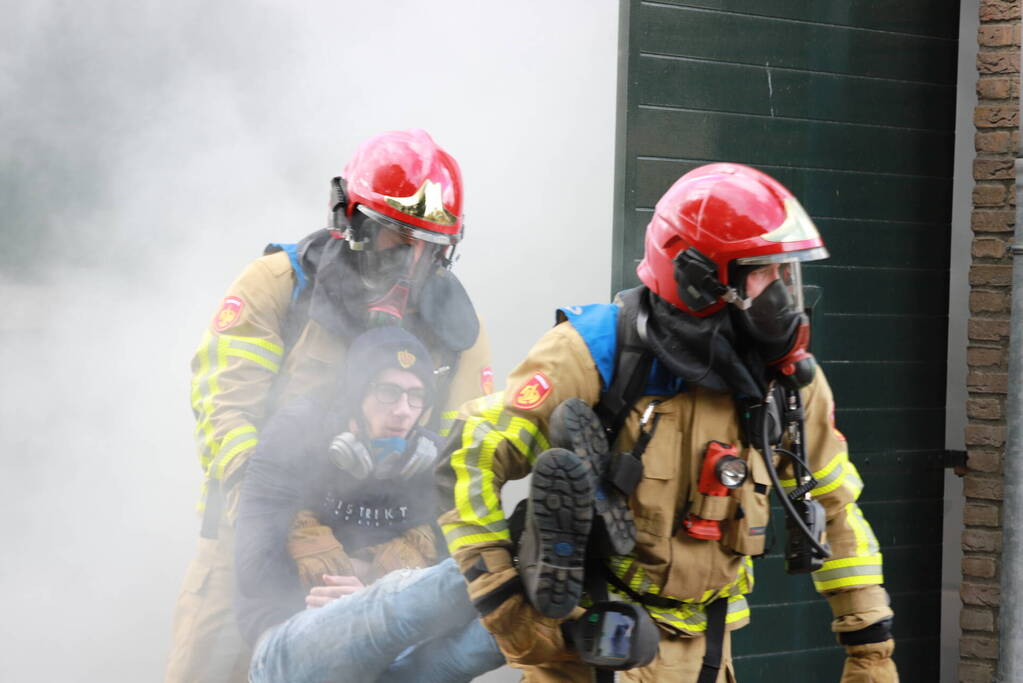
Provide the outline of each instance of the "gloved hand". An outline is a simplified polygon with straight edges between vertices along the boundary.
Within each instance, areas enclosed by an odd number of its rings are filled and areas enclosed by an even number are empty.
[[[522,592],[512,596],[487,615],[481,617],[480,621],[494,637],[509,663],[525,665],[579,660],[578,653],[566,644],[560,626],[563,620],[542,616],[526,599]],[[576,607],[568,619],[580,618],[585,612],[582,607]]]
[[[894,640],[890,638],[882,642],[846,646],[847,655],[840,683],[898,683],[899,679],[894,662],[891,658],[894,651]]]
[[[368,559],[371,565],[369,578],[374,581],[392,571],[399,569],[427,567],[433,564],[437,554],[433,531],[428,524],[408,530],[403,534],[384,543],[360,550],[359,555]]]
[[[503,547],[485,548],[478,553],[458,557],[461,573],[467,578],[470,598],[480,613],[480,621],[494,637],[509,663],[525,665],[564,661],[579,661],[578,653],[566,644],[560,626],[563,620],[542,616],[526,599],[517,569],[513,566],[510,553]],[[586,611],[578,606],[570,615],[570,619],[578,618]]]
[[[423,558],[432,564],[438,560],[437,537],[434,526],[429,524],[425,524],[409,530],[404,533],[402,537],[421,554]]]
[[[297,513],[292,523],[287,542],[288,553],[296,563],[299,578],[303,586],[308,591],[311,587],[324,585],[322,579],[323,574],[350,576],[354,574],[351,561],[329,527],[322,525],[311,510],[304,510]]]

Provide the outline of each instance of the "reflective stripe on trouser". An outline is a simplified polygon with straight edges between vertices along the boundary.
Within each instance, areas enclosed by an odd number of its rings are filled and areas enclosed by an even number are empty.
[[[707,627],[706,605],[720,598],[728,598],[728,607],[725,621],[726,625],[734,625],[749,618],[749,607],[744,595],[753,591],[754,579],[752,557],[744,557],[736,578],[721,588],[705,591],[698,599],[684,600],[661,594],[658,586],[652,582],[634,558],[626,556],[614,556],[609,562],[609,569],[636,593],[655,595],[681,601],[683,605],[669,609],[647,606],[647,610],[655,620],[687,634],[699,635],[705,632]],[[615,588],[609,584],[609,591],[615,593]],[[629,599],[619,593],[615,594],[620,598]]]
[[[244,683],[247,679],[251,651],[242,638],[237,625],[234,610],[234,536],[232,526],[223,522],[218,529],[219,539],[199,539],[198,553],[189,566],[174,611],[172,630],[172,641],[164,683]]]

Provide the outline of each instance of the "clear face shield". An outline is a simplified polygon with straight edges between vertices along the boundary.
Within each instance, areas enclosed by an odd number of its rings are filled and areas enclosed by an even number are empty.
[[[740,330],[755,343],[769,365],[794,369],[782,373],[792,376],[796,371],[795,365],[805,359],[804,366],[813,360],[808,352],[809,336],[809,320],[806,301],[817,294],[811,291],[811,297],[806,296],[800,262],[826,258],[827,252],[822,248],[801,251],[738,259],[734,262],[730,278],[737,294],[733,311]],[[806,383],[812,378],[812,366],[807,365],[803,374],[807,374]],[[793,377],[800,386],[805,385],[802,378]]]
[[[353,216],[348,238],[356,271],[372,305],[370,310],[401,320],[407,305],[415,303],[416,296],[428,279],[438,271],[450,267],[452,246],[447,237],[398,222],[360,205]]]
[[[742,258],[736,260],[732,268],[731,279],[738,295],[738,300],[734,305],[743,310],[748,310],[753,307],[754,300],[766,294],[768,299],[779,309],[784,308],[797,312],[804,312],[815,304],[819,294],[816,287],[807,288],[804,284],[801,271],[801,262],[819,260],[827,257],[827,251],[822,248],[801,251]]]

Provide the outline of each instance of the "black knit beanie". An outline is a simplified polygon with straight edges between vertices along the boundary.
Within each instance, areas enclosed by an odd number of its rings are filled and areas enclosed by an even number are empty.
[[[435,390],[433,358],[420,341],[408,331],[395,326],[373,328],[354,339],[349,348],[345,372],[339,387],[339,403],[353,409],[360,404],[370,383],[385,369],[394,368],[410,371],[419,378],[423,384],[428,402],[432,401]]]

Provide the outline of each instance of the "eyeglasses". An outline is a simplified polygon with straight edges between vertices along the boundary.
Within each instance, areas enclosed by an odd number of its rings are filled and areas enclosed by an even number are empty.
[[[411,408],[417,409],[424,408],[426,401],[426,393],[424,388],[420,387],[415,387],[407,389],[395,384],[389,383],[376,383],[372,385],[374,398],[380,403],[386,405],[390,405],[395,403],[400,399],[403,394],[407,396],[408,403]]]

